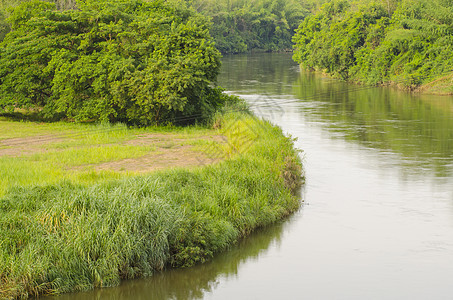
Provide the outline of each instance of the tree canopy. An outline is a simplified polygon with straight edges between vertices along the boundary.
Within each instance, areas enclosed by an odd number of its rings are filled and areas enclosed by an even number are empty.
[[[360,0],[351,1],[341,0],[334,0],[322,6],[320,10],[303,21],[294,36],[295,48],[294,59],[305,67],[320,69],[339,78],[373,84],[391,82],[412,89],[449,76],[453,70],[453,4],[451,0],[392,0],[382,1]],[[453,92],[451,82],[447,87],[447,92]]]
[[[226,1],[204,0],[187,0],[191,6],[201,13],[211,18],[212,22],[211,34],[215,40],[216,46],[222,53],[241,53],[256,49],[271,51],[283,50],[292,48],[292,44],[291,39],[295,30],[303,19],[309,14],[310,10],[319,0],[312,1],[308,0],[303,1],[293,0],[230,0]]]
[[[56,116],[78,120],[117,121],[143,125],[166,122],[179,123],[210,115],[225,99],[217,88],[210,87],[220,70],[220,54],[214,46],[208,31],[209,22],[203,16],[185,7],[184,2],[131,0],[85,0],[78,3],[77,10],[57,10],[55,4],[35,0],[19,4],[9,15],[12,31],[7,34],[0,46],[0,110],[11,110],[19,108],[35,108],[47,116]]]

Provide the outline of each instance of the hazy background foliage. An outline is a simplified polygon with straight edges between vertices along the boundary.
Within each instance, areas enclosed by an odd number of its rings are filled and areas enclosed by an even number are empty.
[[[216,46],[222,53],[241,53],[256,49],[267,51],[273,51],[291,49],[291,38],[300,22],[309,14],[309,10],[314,6],[313,2],[293,0],[230,0],[226,1],[204,0],[188,0],[191,6],[201,13],[211,18],[212,22],[211,34],[215,40]]]
[[[294,59],[306,67],[321,70],[339,78],[373,84],[392,82],[410,89],[450,76],[453,69],[453,6],[451,0],[397,0],[379,1],[359,0],[355,1],[335,0],[326,4],[316,13],[305,19],[301,24],[294,38],[296,44]],[[453,92],[451,81],[448,89]]]

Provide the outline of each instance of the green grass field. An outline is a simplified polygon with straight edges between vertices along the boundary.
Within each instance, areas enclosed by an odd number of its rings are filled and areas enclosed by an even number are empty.
[[[214,143],[209,136],[216,135],[215,131],[200,127],[178,128],[153,127],[141,129],[130,129],[121,124],[117,125],[104,124],[100,125],[66,123],[62,122],[54,123],[19,122],[1,118],[0,123],[0,196],[4,194],[8,188],[15,186],[42,185],[50,184],[65,180],[81,183],[93,183],[102,180],[117,179],[138,174],[134,168],[124,168],[124,170],[97,170],[97,166],[103,163],[122,161],[128,159],[134,159],[148,155],[160,153],[166,149],[177,146],[190,146],[194,156],[204,155],[204,148]],[[148,137],[146,144],[140,141],[144,137]]]
[[[298,209],[300,201],[293,193],[302,182],[302,170],[299,152],[293,148],[293,139],[284,136],[280,129],[249,115],[236,113],[222,116],[215,124],[216,129],[198,128],[167,128],[129,129],[121,125],[42,124],[0,121],[0,141],[5,145],[0,150],[7,154],[0,157],[1,182],[0,212],[0,298],[10,299],[83,290],[116,285],[122,280],[151,275],[168,267],[184,267],[205,261],[257,228],[273,223]],[[177,152],[190,146],[193,155],[200,154],[197,166],[186,166],[144,172],[100,170],[95,167],[101,162],[132,161],[148,155],[165,155],[163,149]],[[47,136],[50,142],[12,143],[11,139],[31,141],[35,136]],[[154,144],[142,141],[154,136],[159,137]],[[21,154],[12,154],[10,148],[21,148]]]

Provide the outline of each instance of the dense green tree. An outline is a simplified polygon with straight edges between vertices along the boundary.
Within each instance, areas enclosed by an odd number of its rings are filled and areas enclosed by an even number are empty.
[[[215,40],[216,46],[222,53],[240,53],[255,49],[270,51],[274,51],[287,49],[291,49],[292,45],[291,39],[300,22],[309,14],[309,10],[319,1],[275,0],[232,0],[226,1],[204,0],[188,0],[190,5],[205,15],[211,18],[212,22],[211,34]]]
[[[294,59],[306,67],[320,69],[332,75],[343,79],[375,84],[390,82],[411,89],[442,79],[446,75],[450,75],[453,68],[453,6],[450,0],[417,0],[383,1],[377,2],[365,0],[348,1],[342,0],[335,0],[326,4],[315,14],[305,19],[301,24],[294,38],[296,44]],[[451,82],[446,92],[453,92]]]
[[[318,68],[343,79],[349,79],[351,75],[350,70],[356,63],[355,53],[367,43],[369,32],[378,27],[383,23],[388,23],[388,16],[383,6],[375,3],[352,3],[346,0],[334,0],[324,5],[319,12],[306,19],[300,26],[294,38],[296,51],[295,50],[294,59],[309,68]],[[379,38],[379,32],[373,32],[374,42]]]
[[[9,19],[13,30],[6,36],[0,47],[0,108],[9,109],[24,107],[36,107],[49,117],[58,115],[81,121],[90,120],[120,121],[145,125],[154,123],[188,121],[207,116],[220,106],[225,99],[218,90],[211,87],[220,69],[220,55],[211,42],[206,19],[181,5],[159,0],[147,2],[140,0],[129,1],[115,0],[87,0],[79,2],[77,10],[57,11],[54,4],[38,1],[25,2],[14,9]]]
[[[288,50],[292,48],[291,38],[300,23],[310,12],[328,0],[230,0],[226,1],[208,0],[179,0],[181,4],[186,3],[200,13],[210,18],[212,22],[210,33],[214,38],[217,48],[223,53],[241,53],[256,49],[268,51]],[[2,14],[7,17],[9,13],[6,7],[14,7],[23,2],[32,0],[0,0],[0,40],[9,30],[8,24],[2,20]],[[43,0],[55,4],[58,10],[65,10],[77,8],[77,0]]]

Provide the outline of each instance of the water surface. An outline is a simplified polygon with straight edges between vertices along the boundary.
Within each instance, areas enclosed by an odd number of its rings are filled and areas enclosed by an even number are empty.
[[[244,97],[256,113],[282,127],[286,133],[298,138],[296,145],[303,153],[307,182],[300,195],[304,202],[299,212],[283,222],[259,231],[208,263],[184,270],[171,270],[147,279],[125,282],[119,287],[61,296],[57,299],[355,299],[453,299],[453,97],[411,95],[388,88],[372,88],[347,84],[300,70],[288,54],[256,54],[224,57],[219,84],[229,92]]]

